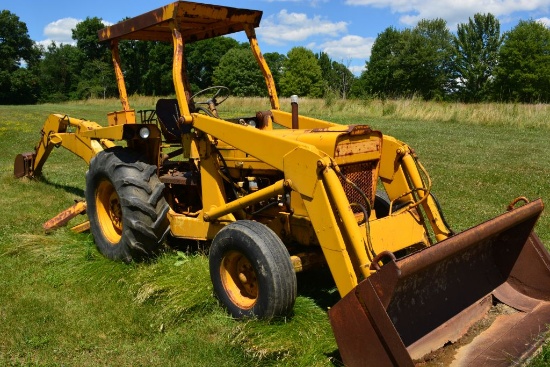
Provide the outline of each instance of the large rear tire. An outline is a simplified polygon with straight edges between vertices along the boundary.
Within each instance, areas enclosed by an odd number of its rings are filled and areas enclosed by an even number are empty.
[[[209,257],[210,274],[216,296],[234,318],[238,319],[252,317],[267,319],[288,314],[293,308],[297,292],[297,284],[296,277],[289,253],[280,239],[266,226],[257,222],[246,220],[242,220],[230,224],[220,230],[212,242]]]
[[[117,147],[100,152],[92,158],[86,177],[86,191],[87,211],[90,222],[90,227],[98,250],[107,258],[127,262],[144,259],[158,252],[169,229],[169,224],[166,216],[169,207],[163,195],[164,184],[160,182],[156,174],[156,167],[141,161],[136,153],[128,149]]]

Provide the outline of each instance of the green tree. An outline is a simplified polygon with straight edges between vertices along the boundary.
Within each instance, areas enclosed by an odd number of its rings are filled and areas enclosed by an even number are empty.
[[[99,43],[98,31],[105,27],[102,20],[96,17],[91,18],[87,17],[84,21],[78,23],[72,31],[72,37],[76,42],[76,47],[80,52],[81,68],[73,97],[80,98],[91,98],[98,97],[103,98],[117,94],[116,81],[112,65],[109,48],[107,43]]]
[[[491,14],[478,14],[474,14],[474,18],[469,18],[469,23],[462,23],[458,25],[456,37],[454,37],[454,46],[456,50],[456,56],[454,60],[454,67],[456,71],[459,82],[457,86],[460,98],[467,102],[478,102],[489,98],[490,86],[490,81],[493,75],[494,70],[498,62],[498,54],[502,41],[502,37],[500,34],[500,22]]]
[[[294,47],[288,52],[287,57],[284,63],[284,69],[280,84],[280,88],[282,96],[289,96],[295,94],[300,96],[319,97],[323,96],[323,86],[324,84],[321,69],[313,52],[303,47]]]
[[[340,98],[346,99],[349,95],[356,78],[346,65],[335,61],[332,61],[332,69],[336,77],[331,87],[331,88],[337,92]]]
[[[370,58],[366,63],[365,71],[362,72],[358,83],[367,94],[375,95],[383,97],[394,97],[399,95],[403,92],[402,89],[401,80],[397,79],[395,75],[404,46],[403,33],[392,27],[388,27],[381,33],[377,37],[373,45]],[[354,95],[360,95],[362,91],[355,88]]]
[[[156,41],[145,41],[130,40],[120,42],[119,49],[126,86],[128,94],[159,95],[169,95],[174,93],[172,70],[173,47],[172,43]]]
[[[29,70],[25,68],[19,68],[11,72],[0,71],[0,104],[33,104],[37,102],[39,97],[40,91],[38,78]]]
[[[167,95],[175,93],[174,88],[172,72],[173,67],[172,63],[173,55],[173,49],[171,44],[159,42],[148,42],[149,49],[148,64],[144,66],[142,77],[143,81],[143,92],[147,95]]]
[[[267,53],[263,54],[264,58],[266,61],[271,72],[278,92],[280,92],[280,86],[279,88],[280,81],[283,71],[283,67],[286,59],[286,55],[275,52]]]
[[[338,81],[338,77],[332,66],[332,61],[327,53],[323,52],[319,52],[321,53],[316,54],[317,61],[320,67],[324,82],[324,86],[325,90],[332,89],[331,87]]]
[[[421,20],[415,28],[399,31],[391,27],[378,36],[373,46],[370,59],[367,63],[365,72],[361,75],[360,84],[364,86],[370,94],[386,97],[393,97],[418,95],[425,99],[439,99],[444,98],[454,90],[455,79],[452,67],[453,51],[452,36],[443,19],[435,20]]]
[[[343,64],[332,60],[325,52],[321,52],[316,55],[322,74],[325,84],[325,96],[326,96],[332,93],[343,99],[346,99],[353,83],[355,81],[355,77],[351,71]]]
[[[149,54],[154,42],[148,41],[127,40],[119,42],[119,50],[127,91],[128,95],[137,94],[146,94],[146,88],[143,76],[148,69],[150,58]]]
[[[105,27],[103,21],[99,18],[95,17],[91,18],[87,17],[84,21],[78,23],[72,31],[72,37],[76,42],[76,47],[81,51],[87,60],[97,60],[110,61],[109,55],[110,55],[107,43],[99,43],[98,31]]]
[[[542,24],[533,20],[520,21],[518,25],[504,35],[504,40],[499,55],[499,63],[495,70],[495,98],[506,101],[515,101],[529,103],[550,101],[550,30]]]
[[[452,35],[448,29],[445,20],[441,19],[421,20],[414,29],[403,33],[405,43],[398,61],[397,71],[394,73],[394,77],[403,82],[402,91],[408,95],[418,95],[427,100],[432,99],[441,99],[454,90],[455,80],[452,65],[453,54]]]
[[[28,30],[26,24],[20,21],[19,17],[7,10],[0,11],[0,104],[31,104],[37,101],[39,93],[39,82],[33,71],[37,64],[40,56],[40,52],[28,35]]]
[[[77,86],[76,93],[77,98],[81,99],[90,98],[105,98],[109,96],[117,95],[118,88],[115,85],[115,76],[112,66],[101,60],[95,59],[97,60],[92,60],[86,64],[79,79]]]
[[[0,70],[11,72],[17,70],[21,65],[22,60],[27,63],[35,61],[38,55],[34,46],[34,42],[29,37],[27,27],[25,23],[20,21],[19,17],[7,10],[0,11]]]
[[[39,66],[41,93],[40,102],[56,102],[68,100],[75,91],[78,84],[79,76],[81,69],[81,52],[74,46],[67,44],[57,45],[55,42],[49,45]]]
[[[186,45],[185,55],[187,64],[187,70],[189,81],[193,89],[193,93],[201,89],[209,87],[213,85],[213,76],[214,70],[218,65],[223,55],[232,48],[240,46],[235,39],[227,37],[217,37],[192,43]]]
[[[264,78],[261,72],[254,56],[249,48],[232,48],[220,60],[219,65],[214,69],[213,78],[214,84],[223,85],[229,88],[232,94],[238,96],[262,96],[267,95],[267,90]]]

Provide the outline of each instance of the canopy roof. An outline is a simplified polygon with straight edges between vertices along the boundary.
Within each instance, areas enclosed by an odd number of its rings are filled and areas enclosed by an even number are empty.
[[[259,26],[262,12],[260,11],[182,1],[178,1],[157,9],[126,20],[98,31],[100,42],[117,39],[126,40],[172,41],[172,27],[177,28],[182,35],[184,42],[188,43],[205,39],[226,35],[244,30],[247,26],[255,28]]]

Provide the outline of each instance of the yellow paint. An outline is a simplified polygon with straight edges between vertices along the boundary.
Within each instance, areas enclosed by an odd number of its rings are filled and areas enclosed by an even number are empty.
[[[117,84],[119,92],[119,96],[124,111],[130,111],[130,105],[128,99],[127,93],[122,70],[121,67],[121,60],[120,60],[118,44],[119,44],[118,40],[113,40],[111,43],[111,48],[112,60],[114,68]],[[115,117],[112,122],[109,118],[109,124],[112,125],[118,124],[118,122]],[[135,122],[135,114],[134,116],[133,122]],[[127,120],[131,123],[130,119]],[[125,115],[125,120],[127,119]],[[120,123],[125,123],[124,121]]]
[[[122,221],[122,210],[119,197],[112,183],[108,179],[103,179],[99,184],[94,195],[99,227],[106,239],[114,246],[118,244],[122,237],[123,224]]]
[[[313,194],[313,197],[302,196],[304,203],[318,239],[322,250],[339,292],[342,297],[351,291],[358,283],[358,277],[348,249],[348,241],[344,238],[339,226],[337,218],[323,181],[319,180],[316,185],[316,189]]]
[[[300,115],[299,118],[299,124],[300,128],[305,129],[324,128],[337,127],[342,128],[342,125],[337,124],[325,121],[304,116]],[[290,129],[292,125],[291,118],[291,114],[287,112],[278,110],[272,110],[273,118],[275,122],[285,127]]]
[[[426,232],[420,219],[414,212],[407,211],[398,215],[385,217],[377,220],[370,221],[370,228],[371,238],[375,252],[379,253],[385,250],[395,252],[416,244],[422,243],[426,246],[430,245],[426,236]]]
[[[260,50],[259,44],[258,44],[254,28],[252,25],[248,24],[244,27],[253,53],[263,74],[265,79],[269,97],[270,97],[271,107],[276,110],[280,110],[280,106],[273,77],[267,63],[263,57]]]
[[[192,119],[187,101],[182,73],[184,58],[184,44],[181,33],[177,28],[175,24],[173,24],[172,34],[174,51],[173,60],[173,80],[181,117],[183,119],[182,123],[191,123]]]
[[[128,109],[128,110],[119,111],[115,111],[107,114],[108,122],[109,126],[122,125],[128,123],[136,123],[135,110],[130,110],[129,108],[129,104],[125,104],[123,101],[123,107]]]

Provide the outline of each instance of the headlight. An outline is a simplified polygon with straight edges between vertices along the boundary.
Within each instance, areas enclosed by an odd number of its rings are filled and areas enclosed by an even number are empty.
[[[147,139],[150,135],[150,131],[148,127],[142,127],[139,131],[139,136],[143,139]]]

